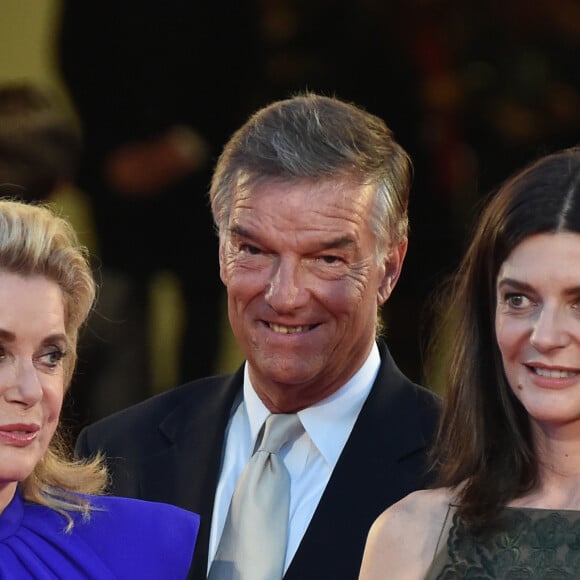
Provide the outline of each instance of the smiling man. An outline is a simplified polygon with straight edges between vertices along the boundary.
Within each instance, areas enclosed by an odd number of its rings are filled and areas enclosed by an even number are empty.
[[[412,164],[383,121],[350,103],[310,93],[274,103],[259,111],[229,139],[217,164],[210,192],[213,216],[219,232],[221,278],[227,289],[229,321],[246,361],[235,375],[200,379],[128,409],[82,431],[76,451],[85,457],[101,449],[110,460],[115,493],[178,504],[203,515],[191,577],[225,580],[356,579],[368,530],[379,513],[403,496],[428,484],[427,453],[437,422],[439,401],[431,392],[410,382],[397,368],[379,334],[379,311],[396,287],[407,249],[407,211]],[[248,516],[235,505],[240,483],[247,479],[246,466],[262,439],[266,420],[281,415],[298,417],[277,454],[289,491],[282,510]],[[270,555],[265,546],[277,527],[284,531],[278,573],[242,572],[249,559],[254,563]],[[267,521],[264,538],[246,542],[242,556],[232,556],[248,534],[259,538],[259,520]]]

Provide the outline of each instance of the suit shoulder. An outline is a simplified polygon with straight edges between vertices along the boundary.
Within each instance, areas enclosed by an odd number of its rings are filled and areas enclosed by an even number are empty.
[[[105,427],[109,428],[114,425],[121,424],[126,427],[135,423],[146,423],[153,422],[175,409],[188,404],[195,404],[215,392],[218,386],[228,381],[231,375],[222,375],[198,379],[174,388],[169,389],[133,405],[112,414],[97,421],[88,429]]]
[[[402,372],[393,359],[384,341],[379,339],[379,350],[381,357],[381,366],[376,380],[376,384],[384,395],[400,401],[406,401],[407,405],[414,398],[420,406],[438,410],[441,404],[441,397],[432,390],[424,386],[414,382]]]
[[[174,434],[190,426],[193,417],[199,417],[202,410],[206,414],[216,416],[227,407],[233,392],[237,387],[232,375],[221,375],[197,380],[164,392],[125,409],[112,414],[82,429],[77,438],[75,449],[76,454],[81,457],[93,456],[99,449],[109,457],[138,457],[158,447],[165,438],[159,426],[164,425]]]
[[[441,406],[442,400],[441,396],[439,394],[425,386],[414,383],[411,383],[417,394],[418,399],[428,405],[438,408]]]
[[[415,383],[408,379],[406,379],[403,390],[406,394],[403,398],[409,401],[409,396],[413,398],[413,406],[417,410],[421,420],[429,426],[429,430],[434,429],[439,419],[442,406],[442,400],[441,396],[432,390],[422,385]]]

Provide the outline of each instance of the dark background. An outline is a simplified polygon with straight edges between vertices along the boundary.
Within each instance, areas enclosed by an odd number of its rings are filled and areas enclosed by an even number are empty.
[[[414,160],[415,180],[411,196],[409,253],[399,284],[384,310],[387,340],[397,362],[412,379],[422,380],[421,347],[429,333],[429,297],[432,291],[457,264],[479,201],[514,170],[538,156],[580,142],[580,0],[495,1],[429,0],[240,0],[236,3],[188,0],[98,2],[86,0],[86,6],[101,7],[90,35],[104,48],[95,52],[95,62],[77,62],[89,72],[111,69],[111,81],[105,88],[115,97],[121,87],[137,101],[159,93],[167,110],[179,109],[190,112],[192,126],[207,133],[220,126],[212,137],[220,143],[255,110],[267,103],[308,89],[352,101],[384,119]],[[25,77],[29,71],[14,69],[15,62],[45,62],[53,70],[40,76],[54,76],[63,86],[58,53],[61,3],[55,0],[48,41],[36,48],[30,37],[38,33],[32,18],[24,18],[22,3],[6,0],[4,28],[0,78]],[[232,369],[240,359],[223,318],[218,320],[224,336],[215,372]],[[172,291],[161,294],[163,316],[156,323],[173,325],[168,301],[179,320],[179,302]],[[156,380],[158,388],[168,388],[187,379],[166,368]],[[171,343],[152,345],[153,358]],[[198,110],[189,94],[197,93],[204,110]],[[161,72],[144,83],[151,65]],[[89,48],[89,38],[79,29],[80,42]],[[134,58],[135,67],[120,67],[126,58]],[[230,3],[238,14],[230,17]],[[161,355],[158,367],[168,362]]]

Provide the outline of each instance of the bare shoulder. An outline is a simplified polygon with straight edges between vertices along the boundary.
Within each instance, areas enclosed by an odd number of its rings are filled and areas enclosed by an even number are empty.
[[[430,539],[432,532],[436,532],[435,543],[446,516],[449,504],[453,497],[452,492],[445,487],[433,490],[420,490],[410,494],[383,512],[377,519],[371,529],[371,534],[391,540],[398,538],[405,540],[406,535],[415,541],[415,545],[422,540],[426,542]]]
[[[432,561],[437,543],[453,494],[449,489],[442,488],[433,490],[422,490],[412,493],[390,507],[379,516],[372,526],[368,536],[359,580],[378,580],[386,578],[409,579],[419,579],[423,577]]]

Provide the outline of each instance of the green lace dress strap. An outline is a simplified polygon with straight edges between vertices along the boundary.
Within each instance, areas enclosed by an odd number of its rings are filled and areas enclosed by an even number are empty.
[[[449,504],[442,527],[439,534],[431,565],[424,578],[424,580],[435,580],[439,572],[446,563],[447,561],[447,540],[451,526],[453,522],[454,506]]]

